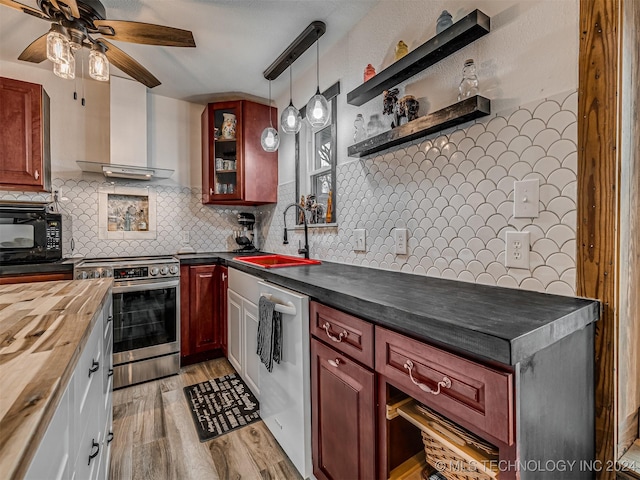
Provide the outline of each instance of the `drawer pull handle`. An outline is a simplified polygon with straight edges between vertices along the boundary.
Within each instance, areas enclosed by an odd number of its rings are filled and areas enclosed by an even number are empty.
[[[334,360],[328,359],[328,363],[332,366],[337,368],[340,365],[341,361],[339,358],[337,358]]]
[[[94,360],[92,360],[92,365],[89,370],[89,375],[87,376],[91,377],[91,375],[99,370],[99,362],[97,362]]]
[[[337,337],[331,334],[329,330],[330,330],[331,326],[328,321],[323,324],[323,327],[325,330],[328,337],[333,341],[337,343],[341,343],[343,338],[345,338],[348,336],[348,332],[344,329]]]
[[[113,320],[113,316],[111,315],[110,314],[107,318],[107,323],[111,322]]]
[[[412,372],[414,365],[410,359],[405,361],[404,368],[408,370],[409,376],[412,383],[417,386],[422,390],[428,393],[435,395],[439,395],[441,392],[441,388],[451,388],[451,381],[446,375],[437,385],[437,390],[433,390],[428,386],[423,383],[416,381],[413,377]]]
[[[114,371],[111,367],[108,372],[108,377],[109,377],[113,376],[114,372]]]
[[[107,444],[109,444],[113,441],[114,437],[114,435],[113,431],[110,431],[107,437]]]
[[[95,449],[95,452],[89,454],[88,465],[90,465],[92,459],[96,457],[99,454],[100,446],[96,441],[95,443],[95,439],[92,439],[92,450]]]

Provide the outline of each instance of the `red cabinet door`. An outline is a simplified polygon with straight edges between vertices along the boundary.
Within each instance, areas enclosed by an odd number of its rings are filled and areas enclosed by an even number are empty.
[[[17,190],[44,191],[48,185],[48,165],[45,172],[45,158],[48,153],[48,126],[45,121],[45,117],[48,113],[48,98],[41,85],[0,77],[0,185],[2,189]]]
[[[195,354],[215,349],[222,347],[222,328],[220,316],[220,266],[216,265],[190,266],[189,273],[190,292],[189,305],[190,314],[189,337],[190,354]]]
[[[320,480],[367,480],[375,478],[375,374],[312,337],[311,342],[312,376],[312,431],[313,473]]]

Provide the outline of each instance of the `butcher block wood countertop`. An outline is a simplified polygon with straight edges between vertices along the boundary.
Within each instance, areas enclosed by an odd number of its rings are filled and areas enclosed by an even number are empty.
[[[5,478],[21,478],[25,474],[68,383],[93,327],[100,317],[98,314],[109,297],[112,284],[112,279],[26,283],[0,286],[0,477]]]

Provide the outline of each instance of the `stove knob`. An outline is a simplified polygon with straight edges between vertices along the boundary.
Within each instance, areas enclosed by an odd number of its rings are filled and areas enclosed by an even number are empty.
[[[94,278],[99,279],[101,275],[99,270],[95,270],[92,275],[93,277]]]
[[[109,269],[105,269],[101,271],[101,277],[105,278],[107,277],[111,277],[111,273]]]
[[[78,279],[87,279],[88,277],[88,275],[86,271],[82,271],[78,273],[76,277]]]
[[[150,275],[154,276],[158,275],[159,271],[160,270],[156,267],[152,267],[150,270]]]
[[[103,272],[105,277],[112,277],[113,275],[112,271],[109,269],[108,269]]]
[[[173,275],[177,274],[179,270],[178,266],[174,265],[172,265],[169,270],[172,275],[173,273]]]
[[[169,272],[169,268],[167,266],[163,266],[162,268],[161,266],[160,273],[163,275],[167,275]]]

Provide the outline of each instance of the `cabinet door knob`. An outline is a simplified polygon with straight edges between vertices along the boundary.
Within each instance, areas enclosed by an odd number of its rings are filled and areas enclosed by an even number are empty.
[[[328,359],[328,363],[332,366],[334,367],[338,367],[340,365],[341,361],[339,358],[334,359],[336,360]]]
[[[451,381],[446,375],[437,385],[437,390],[433,390],[428,386],[423,383],[416,381],[413,377],[412,372],[414,365],[411,360],[407,359],[403,367],[408,370],[409,376],[412,383],[420,388],[421,390],[434,395],[439,395],[441,392],[441,388],[451,388]]]
[[[226,273],[222,273],[222,281],[225,281],[227,277],[227,274]]]
[[[39,170],[35,170],[34,172],[34,176],[36,180],[39,179],[40,175],[38,171]]]
[[[111,367],[108,372],[108,377],[109,377],[113,376],[114,372],[114,371]]]
[[[113,431],[110,431],[107,437],[107,444],[109,444],[113,441],[114,437],[114,435]]]
[[[113,320],[113,316],[111,315],[110,314],[107,318],[107,323],[111,322]]]
[[[88,465],[90,465],[92,459],[96,457],[99,454],[100,446],[96,441],[95,443],[95,439],[92,439],[92,450],[95,449],[95,452],[90,453],[88,461]]]
[[[89,370],[89,375],[87,376],[91,377],[92,374],[98,371],[99,367],[99,362],[97,362],[94,360],[92,360],[92,365]]]
[[[337,337],[331,334],[329,330],[330,330],[331,326],[329,322],[324,322],[323,327],[325,330],[327,336],[333,341],[337,343],[341,343],[343,338],[345,338],[348,336],[348,332],[344,329]]]
[[[213,188],[210,188],[210,195],[213,195],[214,193]]]

